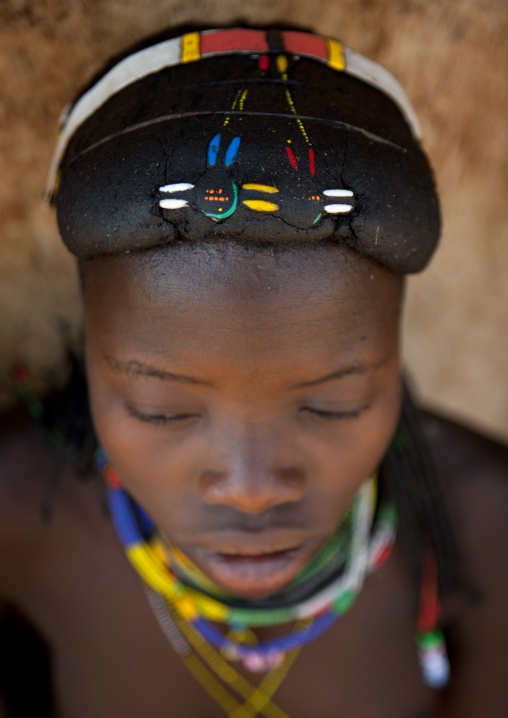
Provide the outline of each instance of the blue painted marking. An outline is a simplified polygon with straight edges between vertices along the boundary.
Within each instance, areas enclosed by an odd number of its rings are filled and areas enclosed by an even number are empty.
[[[208,162],[210,166],[214,165],[216,161],[220,145],[221,138],[221,134],[217,134],[210,142],[208,150]]]
[[[241,140],[241,137],[235,137],[231,142],[227,150],[225,158],[225,164],[227,168],[233,163],[237,156]]]

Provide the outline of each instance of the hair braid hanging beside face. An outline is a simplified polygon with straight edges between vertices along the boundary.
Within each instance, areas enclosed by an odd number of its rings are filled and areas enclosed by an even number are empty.
[[[382,463],[380,478],[397,510],[399,526],[399,534],[414,579],[418,585],[422,574],[422,564],[430,549],[434,554],[437,566],[439,592],[442,597],[455,590],[466,588],[464,570],[452,528],[446,510],[443,494],[423,431],[422,423],[409,391],[405,384],[399,425]]]

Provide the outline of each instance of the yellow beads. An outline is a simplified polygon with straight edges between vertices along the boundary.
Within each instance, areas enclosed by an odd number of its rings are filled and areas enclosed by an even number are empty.
[[[184,619],[188,621],[192,621],[194,619],[199,615],[197,609],[195,602],[187,596],[182,596],[184,597],[178,599],[176,603],[178,610]]]
[[[167,598],[173,600],[181,591],[175,582],[171,583],[167,581],[167,574],[162,565],[153,554],[143,545],[138,544],[126,548],[126,554],[132,564],[141,576],[145,582]]]
[[[288,673],[300,650],[296,649],[288,653],[280,667],[269,671],[257,687],[251,683],[240,674],[211,646],[199,634],[170,603],[165,602],[166,609],[180,631],[196,653],[181,657],[183,662],[212,698],[225,712],[228,718],[252,718],[263,715],[267,718],[290,718],[287,714],[274,703],[271,699]],[[238,702],[230,692],[221,685],[217,678],[224,682],[229,688],[242,698],[244,702]],[[298,625],[305,625],[305,621]]]
[[[209,620],[221,622],[226,622],[229,612],[226,606],[217,601],[210,601],[206,600],[206,597],[200,595],[197,599],[199,607],[204,609]]]

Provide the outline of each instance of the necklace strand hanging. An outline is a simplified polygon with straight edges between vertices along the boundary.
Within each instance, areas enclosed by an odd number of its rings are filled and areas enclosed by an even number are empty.
[[[146,587],[148,599],[153,612],[163,632],[169,640],[174,650],[191,673],[215,701],[227,714],[229,718],[251,718],[257,715],[264,715],[268,718],[290,718],[287,714],[270,700],[284,679],[299,653],[300,649],[295,649],[286,654],[281,665],[270,670],[257,687],[252,684],[234,669],[226,659],[203,639],[189,624],[179,617],[169,603],[157,593]],[[231,691],[239,695],[245,702],[239,703],[221,684],[228,686]]]

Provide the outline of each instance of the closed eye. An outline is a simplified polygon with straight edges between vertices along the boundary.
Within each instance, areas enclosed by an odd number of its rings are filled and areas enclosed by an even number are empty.
[[[361,413],[368,409],[370,405],[366,405],[354,410],[335,412],[331,411],[326,411],[310,407],[303,407],[300,411],[304,412],[325,420],[341,420],[354,419],[359,417]]]
[[[141,421],[158,425],[174,424],[196,418],[200,415],[197,414],[187,413],[162,413],[158,414],[141,412],[133,406],[125,402],[125,406],[129,414],[133,417]]]

